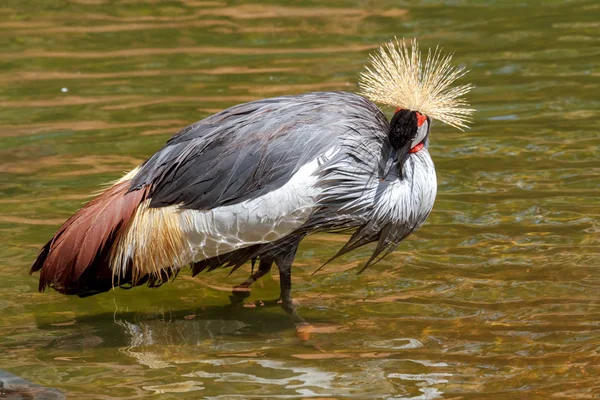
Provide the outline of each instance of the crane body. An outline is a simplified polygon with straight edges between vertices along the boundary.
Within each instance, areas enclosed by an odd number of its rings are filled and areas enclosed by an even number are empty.
[[[291,297],[291,267],[300,241],[307,235],[318,232],[353,232],[347,243],[335,254],[335,258],[366,244],[376,242],[374,250],[363,269],[393,251],[402,240],[423,224],[433,207],[437,186],[434,166],[428,151],[431,117],[412,107],[399,107],[390,122],[372,101],[360,95],[344,92],[317,92],[259,100],[231,107],[187,127],[172,137],[165,146],[86,205],[65,223],[41,251],[30,271],[41,271],[39,289],[51,287],[63,293],[87,296],[119,287],[141,285],[160,286],[189,265],[194,275],[222,267],[236,269],[250,261],[259,260],[259,269],[240,286],[247,287],[275,266],[279,267],[283,308],[293,312]]]

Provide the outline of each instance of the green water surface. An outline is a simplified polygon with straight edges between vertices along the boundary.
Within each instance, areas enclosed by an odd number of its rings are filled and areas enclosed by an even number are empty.
[[[70,398],[110,399],[159,398],[261,399],[265,398],[454,399],[600,399],[600,1],[387,1],[278,1],[7,0],[0,7],[0,368],[40,385],[58,388]],[[455,62],[472,70],[464,80],[478,85],[468,98],[477,111],[472,129],[463,133],[438,123],[432,127],[430,151],[437,168],[439,188],[435,207],[426,224],[385,261],[356,276],[371,250],[359,250],[311,276],[312,272],[341,246],[346,238],[328,234],[305,239],[293,269],[294,295],[301,313],[313,326],[300,332],[278,307],[229,308],[229,287],[246,279],[250,265],[235,272],[221,271],[192,278],[187,273],[159,289],[117,290],[84,299],[37,291],[37,277],[27,273],[41,245],[101,186],[142,162],[182,127],[232,105],[264,97],[324,90],[357,91],[356,80],[370,51],[393,36],[418,38],[423,48],[439,46],[455,53]],[[248,304],[278,297],[278,278],[276,272],[256,283]]]

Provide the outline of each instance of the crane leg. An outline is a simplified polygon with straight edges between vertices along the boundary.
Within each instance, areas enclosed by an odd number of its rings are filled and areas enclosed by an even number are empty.
[[[233,288],[230,298],[232,305],[241,305],[246,297],[250,296],[249,287],[257,280],[271,271],[273,262],[278,266],[280,278],[280,295],[279,299],[273,302],[260,302],[263,304],[273,304],[280,303],[284,311],[291,316],[295,323],[305,323],[305,320],[298,315],[292,300],[291,290],[292,286],[291,277],[291,267],[301,238],[297,238],[297,240],[284,242],[259,256],[260,261],[258,270],[241,284]]]
[[[297,314],[297,311],[292,299],[291,290],[292,286],[291,277],[291,266],[297,250],[298,244],[298,243],[290,247],[288,252],[283,255],[275,257],[275,262],[279,270],[280,280],[280,296],[279,300],[281,303],[283,310],[293,318],[294,322],[301,323],[305,323],[305,320]]]
[[[269,273],[272,268],[273,260],[265,257],[261,257],[258,270],[252,274],[242,283],[234,287],[233,286],[232,295],[230,298],[232,304],[237,304],[242,303],[244,299],[250,296],[250,292],[249,287],[255,282],[263,276]]]
[[[283,309],[289,314],[293,314],[295,311],[295,306],[294,306],[291,294],[291,268],[285,269],[279,268],[280,276],[280,296],[278,301],[280,301]]]
[[[234,287],[235,290],[237,288],[242,289],[246,289],[250,287],[253,283],[271,271],[273,261],[270,259],[261,258],[259,264],[258,270],[242,283]]]

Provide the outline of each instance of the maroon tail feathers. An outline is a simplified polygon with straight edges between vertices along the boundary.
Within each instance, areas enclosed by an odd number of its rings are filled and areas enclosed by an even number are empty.
[[[41,250],[29,273],[41,270],[39,285],[39,291],[51,287],[64,294],[75,294],[86,296],[110,290],[114,282],[113,274],[109,264],[110,247],[115,244],[120,230],[126,227],[137,207],[146,198],[147,190],[143,189],[127,192],[130,182],[126,181],[112,186],[87,204],[74,215],[66,221],[54,236]]]

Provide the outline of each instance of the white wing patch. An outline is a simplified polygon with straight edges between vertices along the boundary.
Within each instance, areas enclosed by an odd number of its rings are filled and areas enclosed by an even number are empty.
[[[316,198],[320,191],[316,188],[317,178],[314,174],[318,167],[318,160],[314,161],[300,168],[296,174],[283,186],[262,196],[236,204],[218,207],[214,209],[206,211],[185,210],[180,212],[180,224],[192,252],[192,263],[256,244],[272,242],[282,238],[298,228],[307,221],[316,204]]]
[[[252,245],[276,241],[291,233],[305,223],[312,213],[321,190],[316,186],[318,177],[315,173],[323,162],[340,150],[332,149],[325,154],[300,168],[285,185],[259,197],[239,203],[202,211],[181,209],[177,206],[150,208],[148,199],[139,206],[128,228],[120,238],[111,257],[111,266],[115,276],[125,276],[129,267],[133,269],[132,274],[134,281],[147,274],[160,277],[160,270],[176,270],[198,261],[220,255]]]

